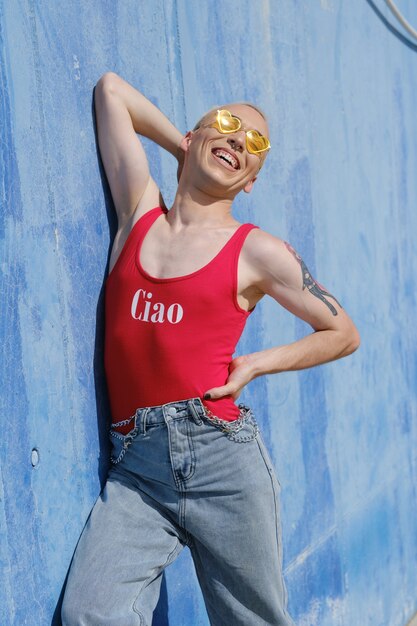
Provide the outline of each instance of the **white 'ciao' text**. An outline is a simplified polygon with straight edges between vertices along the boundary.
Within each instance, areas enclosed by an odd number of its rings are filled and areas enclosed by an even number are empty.
[[[181,305],[177,303],[170,304],[167,308],[163,303],[159,302],[152,303],[153,294],[142,289],[138,289],[135,293],[132,300],[131,310],[131,314],[133,318],[140,321],[156,323],[163,323],[167,321],[172,324],[177,324],[183,319],[183,309]]]

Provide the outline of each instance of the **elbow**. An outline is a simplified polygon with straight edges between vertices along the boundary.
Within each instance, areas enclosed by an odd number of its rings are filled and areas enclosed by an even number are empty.
[[[346,339],[346,345],[344,353],[344,356],[348,356],[354,352],[359,348],[360,344],[360,336],[358,330],[352,323],[352,327],[347,334]]]
[[[113,91],[118,80],[120,82],[120,77],[116,73],[109,71],[102,75],[98,81],[97,80],[96,89],[98,91]]]

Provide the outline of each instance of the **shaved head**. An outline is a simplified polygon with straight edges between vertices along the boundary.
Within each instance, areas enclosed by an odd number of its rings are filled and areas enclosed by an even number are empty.
[[[233,102],[235,103],[230,103],[226,105],[221,105],[215,106],[205,113],[198,121],[192,130],[197,130],[207,117],[210,117],[220,109],[226,109],[230,106],[237,105],[241,105],[249,107],[253,109],[259,113],[266,123],[268,122],[267,118],[264,112],[256,105],[252,103],[248,102]]]

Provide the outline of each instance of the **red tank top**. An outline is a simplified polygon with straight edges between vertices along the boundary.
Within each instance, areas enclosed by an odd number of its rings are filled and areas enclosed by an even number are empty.
[[[239,254],[246,237],[255,226],[251,224],[242,224],[215,257],[204,267],[187,275],[173,278],[156,278],[149,275],[140,264],[141,243],[151,226],[165,211],[158,207],[144,214],[133,226],[119,257],[106,282],[105,295],[105,367],[113,421],[121,421],[134,414],[136,408],[159,405],[174,401],[203,396],[206,390],[226,384],[229,364],[250,312],[241,308],[237,301],[237,270]],[[203,402],[211,412],[222,419],[230,421],[238,417],[240,411],[229,395],[222,399]]]

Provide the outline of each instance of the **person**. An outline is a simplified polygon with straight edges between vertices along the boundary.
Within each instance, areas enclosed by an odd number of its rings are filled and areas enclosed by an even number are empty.
[[[270,149],[268,125],[263,113],[251,103],[231,103],[208,111],[193,129],[183,136],[154,104],[115,73],[109,72],[100,78],[95,90],[95,107],[100,151],[117,214],[118,226],[111,253],[106,288],[105,330],[105,364],[113,422],[111,426],[112,463],[107,482],[91,512],[72,561],[62,608],[63,626],[111,626],[150,625],[159,594],[162,573],[186,544],[190,549],[211,625],[218,626],[293,625],[286,608],[286,589],[283,581],[278,479],[251,408],[235,404],[243,388],[257,376],[311,367],[351,354],[359,345],[359,335],[352,321],[334,297],[313,279],[301,257],[290,245],[251,224],[241,224],[231,215],[232,203],[239,191],[251,192]],[[234,349],[249,315],[265,294],[311,325],[314,332],[292,343],[233,358]],[[137,134],[147,137],[178,158],[178,187],[172,207],[167,210]]]

